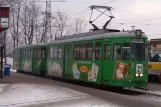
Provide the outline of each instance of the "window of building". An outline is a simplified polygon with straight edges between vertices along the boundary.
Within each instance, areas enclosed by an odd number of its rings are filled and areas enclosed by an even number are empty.
[[[113,55],[114,53],[113,59],[116,60],[121,60],[121,45],[119,44],[114,44]]]
[[[96,43],[95,46],[95,59],[97,60],[101,60],[101,43],[99,42],[100,43]]]
[[[110,46],[111,45],[107,44],[105,46],[105,58],[106,60],[110,60]]]

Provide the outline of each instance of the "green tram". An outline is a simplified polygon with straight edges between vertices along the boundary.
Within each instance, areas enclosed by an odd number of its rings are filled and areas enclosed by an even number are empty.
[[[35,45],[30,45],[18,47],[14,49],[13,54],[13,69],[16,69],[18,73],[19,72],[24,72],[24,73],[37,75],[44,76],[46,71],[46,55],[47,57],[46,53],[47,49],[46,51],[46,44],[33,44]]]
[[[140,30],[124,31],[106,29],[85,33],[72,35],[58,38],[50,43],[44,44],[30,45],[22,47],[15,48],[13,53],[14,55],[14,68],[19,72],[30,72],[30,73],[44,76],[49,77],[57,77],[70,80],[76,81],[80,81],[98,84],[111,86],[126,87],[146,87],[148,82],[148,74],[147,45],[148,43],[147,36]]]

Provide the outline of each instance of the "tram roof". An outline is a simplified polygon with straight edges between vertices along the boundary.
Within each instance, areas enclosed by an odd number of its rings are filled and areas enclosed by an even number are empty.
[[[24,46],[17,47],[14,49],[26,48],[31,47],[46,46],[51,44],[55,44],[66,43],[75,42],[89,40],[101,39],[112,38],[121,38],[125,37],[136,38],[136,34],[135,36],[136,30],[132,31],[128,31],[118,32],[118,30],[115,32],[110,32],[106,30],[99,30],[101,31],[85,33],[77,34],[69,36],[67,36],[60,38],[55,39],[57,40],[52,41],[49,43],[44,43],[32,44]],[[140,38],[147,38],[147,36],[143,33],[142,32],[142,37]]]
[[[101,33],[97,33],[97,32],[92,34],[92,35],[87,33],[85,34],[81,34],[68,36],[56,39],[56,40],[50,42],[49,44],[53,44],[66,43],[75,42],[89,40],[101,39],[112,38],[120,38],[127,37],[136,38],[135,32],[136,30],[132,31],[128,31],[120,32],[110,32],[102,31],[102,33],[100,32]],[[143,33],[142,32],[142,37],[140,38],[147,38],[147,36]]]
[[[161,42],[161,38],[157,38],[155,39],[151,39],[148,41],[153,42],[153,41],[156,42],[154,41]]]
[[[15,49],[26,48],[33,47],[46,46],[48,44],[46,43],[40,43],[36,44],[32,44],[23,46],[15,47]]]

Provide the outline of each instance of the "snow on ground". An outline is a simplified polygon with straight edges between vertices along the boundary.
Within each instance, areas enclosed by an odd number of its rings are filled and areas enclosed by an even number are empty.
[[[7,64],[13,65],[13,58],[7,57]]]
[[[10,69],[11,72],[17,72],[17,70]]]
[[[0,91],[1,93],[8,84],[0,84]]]
[[[28,105],[30,107],[30,105],[40,105],[40,106],[46,103],[52,103],[52,106],[48,106],[51,107],[73,107],[119,107],[119,106],[109,102],[104,101],[99,98],[97,98],[85,93],[79,92],[75,90],[62,87],[56,85],[40,84],[9,84],[2,94],[0,91],[0,96],[4,96],[2,97],[0,97],[0,106],[7,106],[11,107],[18,106],[23,107],[21,106],[26,106]]]

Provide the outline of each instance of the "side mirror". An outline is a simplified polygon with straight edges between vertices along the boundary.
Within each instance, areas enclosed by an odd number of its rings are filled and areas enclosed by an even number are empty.
[[[119,47],[117,50],[117,53],[121,54],[119,53],[121,53],[121,49]]]

